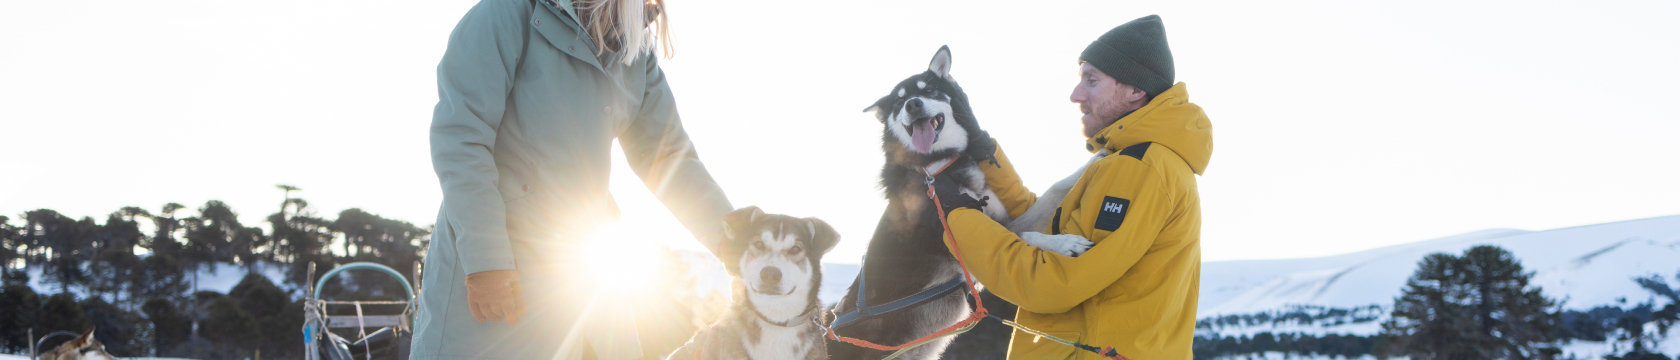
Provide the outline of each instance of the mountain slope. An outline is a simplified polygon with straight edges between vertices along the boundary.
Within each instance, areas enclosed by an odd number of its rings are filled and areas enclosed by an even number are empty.
[[[1680,215],[1533,232],[1505,229],[1487,230],[1425,241],[1321,258],[1208,262],[1203,264],[1198,317],[1251,313],[1285,308],[1291,305],[1315,305],[1349,308],[1375,304],[1388,307],[1416,268],[1416,262],[1429,253],[1442,252],[1457,254],[1474,245],[1487,244],[1500,246],[1512,252],[1528,270],[1537,272],[1533,284],[1542,287],[1547,295],[1565,302],[1565,309],[1584,309],[1611,303],[1624,296],[1631,301],[1642,301],[1650,295],[1636,285],[1630,278],[1655,273],[1671,276],[1680,268]]]

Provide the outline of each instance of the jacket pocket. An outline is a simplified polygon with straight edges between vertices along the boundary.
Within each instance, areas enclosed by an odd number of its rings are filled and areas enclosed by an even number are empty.
[[[1008,355],[1008,359],[1073,359],[1077,348],[1035,335],[1017,331],[1013,339]],[[1045,333],[1060,339],[1076,342],[1080,341],[1080,332],[1056,332],[1046,331]]]

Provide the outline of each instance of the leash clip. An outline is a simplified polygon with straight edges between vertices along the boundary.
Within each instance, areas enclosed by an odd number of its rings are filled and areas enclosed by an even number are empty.
[[[927,193],[930,199],[934,199],[937,197],[933,183],[936,181],[932,175],[925,175],[925,183],[928,187],[928,191]]]

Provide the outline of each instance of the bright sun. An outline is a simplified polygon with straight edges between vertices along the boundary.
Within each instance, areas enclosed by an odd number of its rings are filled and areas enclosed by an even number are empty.
[[[658,269],[657,257],[651,255],[658,253],[657,245],[645,236],[638,236],[638,232],[629,230],[619,222],[601,226],[594,236],[590,237],[584,252],[589,273],[594,283],[598,284],[603,290],[624,291],[634,290],[652,280]]]

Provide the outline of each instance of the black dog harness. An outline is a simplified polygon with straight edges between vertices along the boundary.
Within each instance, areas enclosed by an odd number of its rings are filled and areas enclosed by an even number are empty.
[[[857,300],[855,308],[845,313],[836,315],[835,320],[827,327],[838,329],[865,318],[890,313],[925,302],[961,288],[965,283],[963,275],[959,274],[951,280],[908,296],[881,305],[873,306],[867,305],[865,299],[866,292],[863,267],[860,266],[857,280],[858,285]]]

